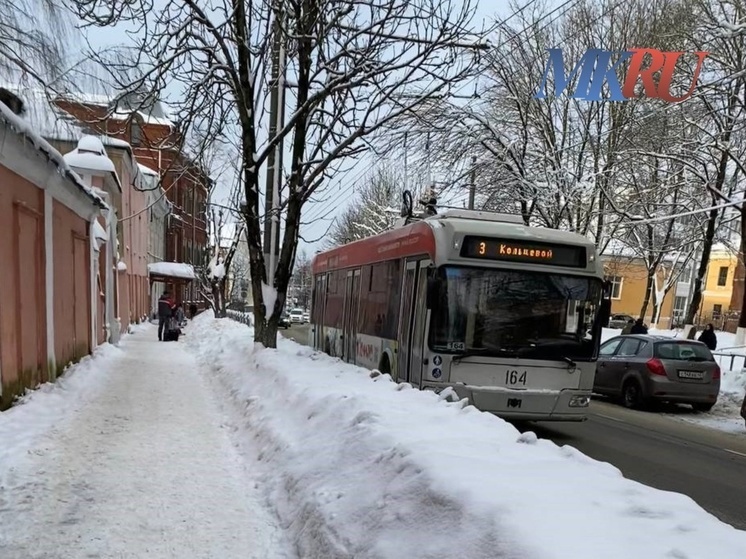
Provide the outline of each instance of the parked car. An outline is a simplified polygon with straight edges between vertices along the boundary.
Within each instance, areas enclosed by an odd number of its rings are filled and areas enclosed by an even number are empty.
[[[709,411],[716,404],[720,388],[721,371],[712,354],[703,342],[650,335],[616,336],[602,344],[599,351],[594,384],[594,392],[615,397],[621,397],[626,407],[638,408],[652,401],[662,401],[691,404],[696,411]]]
[[[610,319],[608,328],[623,329],[627,324],[631,320],[635,321],[632,316],[624,314],[613,314]]]
[[[310,312],[308,311],[304,311],[303,314],[303,318],[304,322],[310,322]]]
[[[278,323],[278,327],[288,329],[291,325],[291,321],[289,315],[285,312],[283,312],[280,318]]]
[[[295,308],[290,311],[290,319],[292,323],[298,323],[302,325],[306,322],[303,315],[304,313],[303,309]]]

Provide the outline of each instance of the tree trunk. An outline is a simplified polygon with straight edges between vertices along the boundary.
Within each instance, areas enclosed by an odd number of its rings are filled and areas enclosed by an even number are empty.
[[[702,291],[703,281],[706,275],[715,235],[716,224],[719,214],[719,210],[713,209],[709,213],[705,235],[703,241],[702,251],[700,261],[694,283],[692,298],[684,323],[688,325],[693,324],[702,302]]]
[[[647,309],[650,302],[652,287],[653,289],[653,277],[655,273],[655,269],[651,270],[653,271],[648,270],[648,274],[646,282],[646,288],[644,297],[642,305],[640,312],[639,317],[644,320],[646,315]]]
[[[743,263],[746,252],[746,204],[742,204],[740,208],[740,217],[741,221],[740,226],[741,237],[740,244],[739,257]],[[740,312],[738,323],[738,328],[746,328],[746,282],[744,282],[744,278],[739,278],[744,286],[742,292],[742,296]]]
[[[653,312],[652,317],[650,323],[651,328],[653,327],[657,327],[662,306],[662,303],[657,302],[657,297],[653,304]]]

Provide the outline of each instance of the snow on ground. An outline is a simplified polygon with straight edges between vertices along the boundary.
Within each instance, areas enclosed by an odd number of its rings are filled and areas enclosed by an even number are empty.
[[[53,385],[46,385],[28,396],[24,403],[0,415],[0,558],[7,559],[115,558],[120,559],[279,559],[295,557],[275,518],[264,506],[263,496],[256,486],[256,476],[237,448],[232,436],[235,427],[226,422],[203,374],[182,343],[159,343],[154,326],[138,326],[119,348],[105,346]]]
[[[252,344],[250,327],[204,313],[196,319],[187,341],[204,367],[211,367],[217,380],[233,401],[235,417],[242,419],[244,436],[261,447],[260,461],[267,467],[265,480],[280,518],[292,533],[302,558],[339,559],[345,558],[418,559],[443,557],[562,559],[696,558],[743,559],[746,534],[720,522],[684,495],[660,491],[626,479],[613,466],[590,459],[573,448],[538,439],[533,433],[522,434],[507,422],[457,402],[447,402],[436,394],[392,383],[387,375],[371,380],[369,372],[281,338],[278,351],[262,349]]]
[[[718,345],[714,357],[719,364],[722,372],[720,394],[715,407],[709,412],[694,412],[689,408],[682,405],[678,406],[680,413],[665,414],[672,418],[731,433],[737,433],[746,435],[746,427],[743,419],[740,415],[740,409],[746,393],[746,348],[740,347],[735,347],[735,334],[717,331]],[[681,330],[663,330],[649,329],[650,334],[672,337],[681,337]],[[621,330],[605,328],[602,335],[602,342],[620,334]]]

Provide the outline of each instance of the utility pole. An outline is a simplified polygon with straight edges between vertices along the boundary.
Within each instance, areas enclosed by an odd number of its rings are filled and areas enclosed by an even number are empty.
[[[474,210],[475,200],[475,193],[476,171],[476,156],[472,156],[472,168],[470,174],[470,186],[469,193],[468,210]]]
[[[280,191],[282,183],[282,163],[284,142],[280,141],[273,152],[269,154],[266,180],[264,234],[264,254],[266,270],[267,284],[273,287],[276,267],[279,256],[280,222]],[[276,0],[273,47],[272,54],[270,116],[269,136],[270,140],[282,129],[284,121],[284,114],[285,62],[286,52],[282,26],[282,0]],[[266,314],[271,315],[274,309],[266,309]]]

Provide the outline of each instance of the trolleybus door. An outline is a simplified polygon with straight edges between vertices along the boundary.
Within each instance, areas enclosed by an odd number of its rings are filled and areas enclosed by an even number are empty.
[[[426,342],[427,318],[428,314],[426,302],[427,286],[427,269],[431,262],[430,260],[421,260],[419,263],[419,269],[416,281],[416,287],[413,296],[414,306],[413,323],[411,337],[411,350],[409,382],[416,386],[421,386],[422,371],[424,366],[423,361],[425,350],[424,346]]]
[[[414,303],[415,299],[414,294],[418,269],[418,261],[408,261],[406,264],[403,280],[400,312],[398,344],[397,371],[396,373],[399,381],[409,381],[409,374],[411,359],[411,353],[410,346],[411,342],[412,324],[414,317]]]
[[[429,260],[407,261],[404,276],[402,290],[402,300],[400,312],[400,326],[398,343],[399,347],[398,356],[398,369],[397,373],[399,380],[410,382],[415,385],[420,386],[422,363],[426,310],[425,299],[427,279],[427,266],[431,264]]]
[[[359,301],[360,269],[347,272],[345,298],[345,311],[343,333],[343,359],[351,363],[356,363],[356,338],[357,320]]]
[[[314,348],[324,350],[324,326],[323,328],[326,303],[327,291],[327,280],[328,274],[322,274],[315,277],[312,307],[313,314],[311,318],[313,333],[313,340]]]

